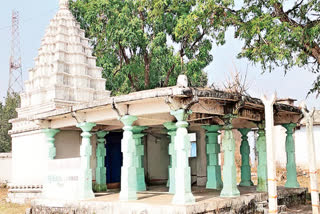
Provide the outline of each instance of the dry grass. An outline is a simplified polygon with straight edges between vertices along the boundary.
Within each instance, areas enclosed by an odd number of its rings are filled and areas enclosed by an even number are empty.
[[[307,170],[301,170],[297,169],[297,179],[300,185],[300,187],[303,187],[308,188],[309,193],[310,191],[310,178],[307,172]],[[286,181],[286,169],[281,167],[277,166],[277,186],[284,186]],[[256,167],[252,167],[251,170],[251,179],[254,183],[256,186],[257,182],[257,169]],[[239,183],[241,179],[241,171],[240,167],[238,168],[237,169],[237,182]],[[318,173],[318,189],[320,192],[320,173]]]
[[[6,202],[7,193],[7,189],[5,188],[0,188],[0,214],[24,214],[26,209],[27,208],[31,206],[27,204],[25,205],[23,205],[11,203]]]
[[[308,170],[303,170],[297,169],[297,179],[300,185],[300,187],[303,187],[308,188],[309,193],[310,191],[310,178],[308,174]],[[285,168],[277,167],[277,174],[278,180],[277,185],[281,186],[285,186],[284,185],[286,181],[286,170]],[[318,172],[318,190],[320,190],[320,175]]]

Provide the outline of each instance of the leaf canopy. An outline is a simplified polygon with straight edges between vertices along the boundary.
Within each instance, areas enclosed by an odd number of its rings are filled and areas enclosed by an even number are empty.
[[[106,88],[116,94],[127,93],[134,91],[158,87],[175,85],[177,77],[180,73],[184,73],[188,76],[191,86],[205,86],[207,82],[207,76],[203,69],[214,59],[210,53],[214,41],[219,44],[224,43],[224,34],[226,27],[223,20],[225,19],[223,5],[229,5],[228,1],[216,0],[104,0],[77,0],[70,2],[70,7],[74,15],[86,32],[86,36],[93,40],[94,53],[97,57],[97,65],[103,67],[103,76],[107,79]]]

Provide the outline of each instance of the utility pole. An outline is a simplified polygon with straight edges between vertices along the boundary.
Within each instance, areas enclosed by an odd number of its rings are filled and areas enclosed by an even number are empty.
[[[19,22],[19,12],[13,9],[12,14],[12,18],[11,39],[11,52],[9,64],[9,80],[8,89],[7,93],[10,94],[17,92],[17,93],[22,92],[23,88],[22,70],[21,59],[20,41]]]

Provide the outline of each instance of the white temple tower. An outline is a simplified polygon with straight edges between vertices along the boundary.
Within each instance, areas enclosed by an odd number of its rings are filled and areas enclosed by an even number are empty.
[[[26,117],[38,113],[47,112],[71,105],[90,102],[94,100],[99,100],[110,96],[110,92],[105,90],[105,79],[102,78],[102,68],[96,66],[96,57],[92,56],[92,47],[89,46],[89,39],[85,38],[85,34],[84,30],[80,29],[80,24],[77,22],[68,8],[68,0],[59,0],[59,9],[55,17],[51,20],[39,49],[38,55],[35,59],[35,67],[29,70],[29,80],[25,81],[25,90],[21,95],[21,107],[18,111],[18,118]]]

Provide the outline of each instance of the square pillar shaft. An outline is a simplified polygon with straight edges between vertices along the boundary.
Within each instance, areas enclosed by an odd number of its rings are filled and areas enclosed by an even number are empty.
[[[206,142],[207,164],[207,179],[206,188],[209,189],[214,189],[221,190],[223,186],[223,183],[221,177],[221,167],[219,164],[219,160],[220,146],[218,143],[218,135],[220,135],[219,130],[220,130],[222,126],[218,125],[206,125],[201,127],[206,130]]]
[[[315,141],[313,132],[313,128],[314,118],[315,108],[308,112],[306,108],[306,106],[303,106],[302,110],[306,124],[306,142],[308,146],[308,161],[309,165],[310,183],[310,187],[312,206],[312,213],[314,214],[318,214],[320,213],[319,202],[318,179],[317,165],[316,158]]]
[[[183,109],[180,109],[175,111],[171,111],[171,115],[175,116],[178,122],[176,123],[177,129],[175,140],[175,149],[177,161],[175,171],[175,193],[172,202],[174,204],[179,204],[194,203],[195,199],[191,191],[191,170],[189,166],[189,156],[191,148],[190,138],[189,138],[187,129],[188,125],[186,121],[189,112]]]
[[[105,141],[105,136],[109,133],[106,131],[98,131],[97,134],[97,138],[96,157],[96,182],[94,186],[94,191],[98,192],[102,192],[107,190],[106,175],[105,158],[106,154]]]
[[[136,150],[135,159],[136,171],[137,191],[146,191],[146,187],[144,169],[144,161],[143,163],[144,157],[144,146],[142,143],[142,137],[146,134],[140,133],[144,130],[148,128],[149,127],[143,126],[133,126],[133,137],[135,140],[135,152]]]
[[[286,135],[287,133],[285,146],[286,148],[286,153],[287,161],[286,165],[287,175],[287,180],[285,184],[285,187],[290,188],[299,188],[300,186],[297,180],[296,162],[295,157],[295,144],[293,136],[293,130],[296,126],[296,124],[294,123],[288,123],[290,124],[285,124],[281,125],[285,128],[286,128]]]
[[[250,146],[249,146],[247,134],[249,133],[251,129],[245,128],[242,128],[238,129],[242,136],[242,140],[240,148],[241,158],[241,181],[239,185],[242,186],[253,186],[253,182],[251,180],[251,174],[250,157]]]
[[[81,137],[82,135],[82,142],[80,147],[81,169],[81,170],[79,178],[80,188],[80,197],[78,197],[82,199],[86,199],[95,198],[94,194],[92,190],[92,170],[90,167],[90,160],[92,152],[92,148],[90,140],[91,135],[90,132],[92,129],[96,124],[94,123],[82,122],[84,123],[80,123],[76,126],[82,130]]]
[[[235,140],[233,136],[231,121],[230,124],[224,126],[224,130],[225,130],[223,139],[222,140],[222,146],[224,153],[223,177],[223,188],[220,194],[221,197],[232,197],[241,195],[237,187],[236,177],[237,173],[236,174],[235,155]]]
[[[176,161],[175,142],[174,138],[175,139],[177,127],[176,127],[175,123],[171,122],[167,122],[163,124],[166,128],[168,130],[168,134],[170,137],[170,141],[168,151],[170,158],[170,164],[168,168],[168,180],[167,185],[169,188],[169,193],[175,193],[175,175]]]
[[[136,167],[135,163],[136,151],[136,143],[133,137],[132,126],[133,122],[137,120],[137,116],[126,115],[122,117],[121,116],[120,121],[124,124],[123,131],[124,129],[123,136],[121,143],[121,148],[123,155],[123,164],[121,168],[121,188],[120,195],[119,199],[122,201],[137,200],[137,186]]]
[[[258,136],[256,148],[257,148],[258,156],[258,161],[257,174],[258,178],[257,191],[263,192],[267,192],[268,191],[268,187],[267,178],[268,177],[267,172],[267,151],[266,144],[265,127],[264,123],[258,125],[259,129],[258,132],[259,136]]]
[[[269,204],[268,211],[270,213],[278,213],[278,208],[277,185],[276,172],[275,151],[275,147],[273,139],[274,119],[274,111],[273,107],[276,100],[276,95],[275,92],[269,100],[265,95],[261,97],[261,99],[264,105],[265,115],[265,122],[266,136],[267,156],[268,164],[267,168],[268,194],[268,206]]]

